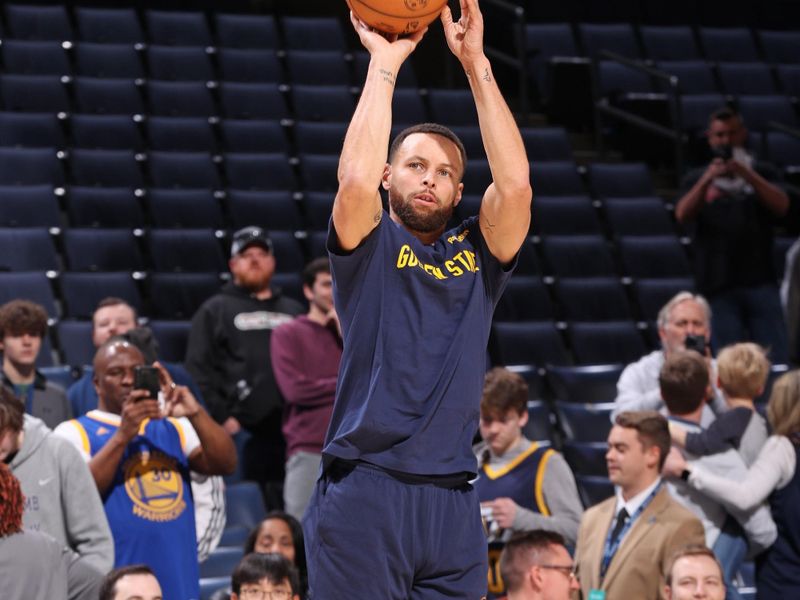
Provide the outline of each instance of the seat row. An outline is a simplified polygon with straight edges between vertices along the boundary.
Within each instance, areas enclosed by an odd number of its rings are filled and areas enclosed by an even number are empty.
[[[264,82],[301,84],[362,85],[365,79],[370,56],[364,52],[352,53],[335,50],[289,50],[187,47],[183,46],[116,44],[5,40],[0,47],[3,73],[22,75],[50,75],[64,77],[82,76],[86,77],[166,80],[171,81],[205,81]],[[397,87],[419,87],[411,63],[398,72]]]
[[[289,49],[310,49],[346,50],[347,43],[341,23],[333,17],[306,17],[284,16],[278,19],[271,15],[214,13],[207,15],[198,11],[170,11],[146,9],[139,14],[134,8],[75,7],[70,10],[64,5],[37,6],[9,3],[4,6],[2,32],[4,37],[19,40],[54,41],[81,41],[99,43],[118,43],[135,44],[150,43],[175,46],[216,46],[236,48]]]

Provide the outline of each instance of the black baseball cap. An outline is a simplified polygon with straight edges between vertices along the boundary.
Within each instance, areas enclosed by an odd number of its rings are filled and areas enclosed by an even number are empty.
[[[251,226],[240,229],[233,234],[231,250],[231,257],[238,255],[248,247],[254,245],[260,246],[269,252],[272,252],[272,243],[266,231],[259,227],[255,226]]]

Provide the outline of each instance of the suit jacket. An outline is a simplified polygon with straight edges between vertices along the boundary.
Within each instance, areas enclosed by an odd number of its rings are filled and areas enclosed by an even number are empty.
[[[576,549],[576,560],[583,599],[587,598],[591,589],[605,589],[607,600],[657,600],[663,598],[664,579],[662,574],[671,555],[677,549],[688,544],[705,544],[704,530],[700,521],[688,510],[671,497],[666,486],[662,487],[648,506],[639,516],[628,531],[612,560],[601,584],[600,571],[606,537],[615,515],[616,495],[586,510],[581,522]]]

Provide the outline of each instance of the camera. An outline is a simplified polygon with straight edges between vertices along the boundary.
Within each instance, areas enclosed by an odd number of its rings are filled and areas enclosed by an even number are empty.
[[[727,161],[732,159],[733,155],[733,149],[731,145],[726,144],[720,145],[711,148],[713,158],[718,158]]]
[[[685,348],[699,353],[705,357],[706,351],[706,341],[705,336],[701,335],[695,335],[687,334],[684,343]]]
[[[133,388],[136,389],[148,390],[150,398],[157,399],[161,388],[159,378],[159,373],[157,368],[150,366],[136,366],[134,369],[134,379]]]

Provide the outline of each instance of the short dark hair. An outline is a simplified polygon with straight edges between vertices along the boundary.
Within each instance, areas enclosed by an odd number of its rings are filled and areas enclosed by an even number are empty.
[[[283,555],[276,553],[263,554],[259,553],[251,553],[244,556],[233,572],[231,579],[231,585],[233,593],[240,594],[242,585],[257,583],[266,578],[271,584],[276,585],[288,580],[293,593],[299,593],[299,581],[297,570]]]
[[[153,571],[148,565],[142,564],[135,564],[117,568],[109,572],[105,577],[101,586],[99,596],[99,600],[114,600],[116,593],[116,586],[119,580],[126,576],[133,575],[149,575],[156,577]]]
[[[14,395],[8,387],[4,386],[0,386],[0,436],[7,431],[18,432],[22,431],[24,424],[24,405],[22,401]]]
[[[97,312],[101,309],[110,306],[115,306],[122,305],[126,306],[132,310],[135,319],[137,319],[137,312],[136,308],[132,306],[129,302],[119,297],[109,296],[99,301],[92,315],[92,322],[94,322],[94,317]]]
[[[495,367],[486,373],[480,405],[481,412],[488,415],[503,416],[512,409],[520,415],[526,411],[529,391],[528,384],[522,376],[503,367]]]
[[[0,339],[10,336],[18,336],[26,334],[44,338],[47,332],[47,313],[42,306],[29,300],[15,299],[0,306]]]
[[[439,124],[426,122],[411,126],[403,130],[395,136],[391,143],[388,154],[388,162],[391,163],[400,146],[407,137],[413,134],[419,133],[434,134],[444,137],[453,143],[457,147],[462,163],[461,175],[462,177],[467,163],[467,154],[463,143],[460,139],[451,129]]]
[[[677,415],[685,415],[693,412],[702,404],[706,397],[709,380],[708,366],[704,357],[695,351],[685,350],[680,350],[670,353],[663,364],[659,374],[659,383],[662,397],[670,413]]]
[[[637,430],[639,441],[646,450],[653,446],[657,447],[660,451],[659,464],[659,472],[662,469],[671,445],[671,439],[667,419],[657,411],[625,411],[618,414],[615,420],[615,424],[621,427]]]
[[[328,257],[318,257],[309,262],[302,271],[303,284],[311,288],[315,282],[316,278],[319,273],[325,273],[330,274],[331,271]]]
[[[526,571],[540,560],[540,554],[551,550],[552,546],[558,545],[565,546],[565,539],[558,533],[539,529],[515,533],[506,543],[500,558],[500,570],[502,579],[509,591],[519,590],[522,586]]]
[[[716,121],[721,121],[725,122],[734,119],[741,119],[741,115],[736,109],[729,105],[725,105],[713,111],[709,117],[709,122]]]
[[[690,544],[677,549],[668,559],[667,566],[664,575],[666,585],[671,586],[672,582],[672,573],[675,564],[680,558],[695,556],[705,556],[712,559],[719,569],[721,582],[725,585],[723,571],[722,567],[718,559],[712,550],[701,544]]]

